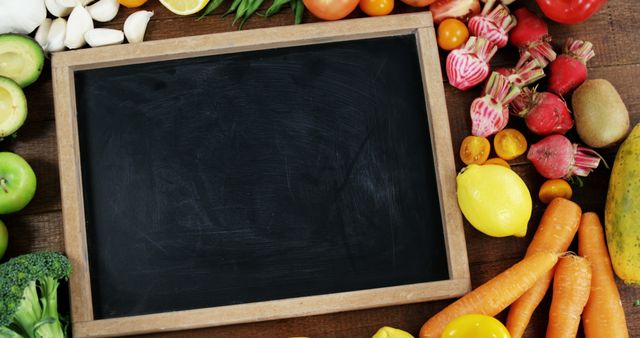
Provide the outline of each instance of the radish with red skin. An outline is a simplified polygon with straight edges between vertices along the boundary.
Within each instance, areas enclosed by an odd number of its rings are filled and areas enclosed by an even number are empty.
[[[550,65],[549,85],[548,90],[562,96],[576,88],[586,80],[587,76],[587,71],[586,64],[595,54],[593,50],[593,46],[589,41],[576,40],[569,38],[566,42],[564,47],[563,54],[557,57]]]
[[[487,40],[481,37],[477,37],[471,36],[463,47],[451,51],[447,57],[446,64],[446,69],[448,78],[451,85],[461,90],[465,90],[480,84],[489,74],[489,61],[497,51],[497,47],[492,44]]]
[[[487,137],[505,128],[508,122],[509,114],[508,104],[519,94],[521,89],[513,84],[504,76],[493,71],[484,89],[485,95],[474,100],[471,105],[470,112],[472,123],[472,135]]]
[[[598,167],[601,157],[594,151],[588,148],[573,144],[564,135],[554,134],[545,137],[539,142],[532,144],[527,154],[527,159],[531,161],[534,166],[539,173],[546,178],[551,179],[557,179],[562,178],[567,179],[573,176],[586,176],[594,169]]]
[[[543,19],[539,17],[533,12],[526,8],[520,8],[513,12],[517,21],[517,25],[511,30],[509,39],[512,45],[520,49],[521,54],[528,51],[535,59],[551,61],[556,60],[556,54],[549,42],[552,40],[549,34],[547,25]]]
[[[548,92],[538,92],[534,89],[524,88],[518,97],[511,102],[511,107],[514,114],[524,118],[527,126],[529,130],[538,135],[560,134],[564,134],[573,127],[574,123],[571,113],[563,99],[555,94]]]
[[[508,41],[509,36],[508,33],[512,28],[516,26],[516,18],[510,14],[509,10],[506,6],[499,4],[494,8],[496,0],[488,0],[485,5],[480,15],[472,17],[468,23],[469,30],[472,35],[479,37],[484,37],[499,48],[505,47]]]

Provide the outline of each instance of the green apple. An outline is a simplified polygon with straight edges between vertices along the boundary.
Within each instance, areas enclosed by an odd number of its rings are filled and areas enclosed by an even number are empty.
[[[32,199],[35,193],[36,187],[36,177],[34,172],[28,163],[20,156],[10,152],[0,152],[0,214],[7,214],[19,211],[25,207]]]
[[[4,223],[0,220],[0,259],[1,259],[6,251],[8,244],[8,231]]]

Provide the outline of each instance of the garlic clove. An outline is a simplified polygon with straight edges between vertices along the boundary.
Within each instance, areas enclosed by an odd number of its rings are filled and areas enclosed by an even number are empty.
[[[79,4],[81,4],[81,2],[77,0],[55,0],[59,6],[63,7],[67,7],[74,8]]]
[[[132,14],[125,20],[124,27],[124,33],[129,43],[135,43],[142,42],[143,40],[147,25],[150,19],[154,13],[151,11],[143,11],[138,11]]]
[[[87,9],[81,5],[77,5],[73,10],[68,19],[67,26],[66,36],[63,44],[70,49],[74,49],[82,47],[85,43],[84,34],[88,31],[94,28],[93,20]]]
[[[99,22],[106,22],[111,21],[117,14],[119,9],[120,3],[116,0],[99,0],[99,1],[88,7],[87,8],[90,14],[93,19]]]
[[[44,0],[0,0],[0,34],[7,33],[30,34],[46,19],[47,11]]]
[[[55,52],[64,50],[64,42],[66,34],[66,29],[67,23],[64,18],[57,18],[52,21],[49,31],[47,36],[46,51],[51,52]]]
[[[52,20],[48,18],[38,27],[38,28],[34,37],[34,38],[44,50],[47,50],[47,41],[49,32],[52,24]]]
[[[124,35],[122,31],[113,29],[102,28],[98,28],[87,31],[84,35],[86,42],[92,47],[104,46],[118,44],[122,43],[124,40]]]
[[[44,0],[47,9],[53,16],[58,17],[64,17],[68,16],[71,12],[73,8],[74,7],[66,7],[62,6],[55,0]]]

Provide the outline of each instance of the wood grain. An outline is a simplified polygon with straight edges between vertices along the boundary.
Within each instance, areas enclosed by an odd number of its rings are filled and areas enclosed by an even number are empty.
[[[39,185],[36,197],[30,206],[20,213],[3,218],[9,229],[11,238],[7,258],[37,250],[63,250],[60,188],[58,183],[57,152],[50,70],[48,61],[41,79],[26,90],[30,113],[17,141],[0,143],[0,150],[13,150],[24,155],[36,170]],[[568,36],[593,41],[597,56],[589,62],[589,77],[594,78],[606,78],[616,86],[629,110],[632,123],[640,122],[640,50],[634,37],[640,28],[637,16],[640,11],[640,1],[610,0],[599,12],[584,23],[567,26],[552,23],[548,24],[557,49]],[[388,325],[404,329],[415,334],[426,319],[446,306],[450,301],[431,302],[255,323],[150,335],[144,337],[217,337],[234,338],[258,336],[271,337],[303,336],[336,338],[353,337],[369,337],[381,326]],[[489,238],[464,223],[472,286],[480,285],[514,263],[523,256],[544,207],[534,199],[534,210],[528,234],[524,239],[512,238]],[[231,25],[232,18],[221,18],[215,15],[197,22],[195,16],[179,17],[170,13],[155,1],[151,1],[142,8],[156,12],[146,33],[147,41],[236,30]],[[445,83],[445,88],[454,153],[470,130],[468,111],[470,103],[480,92],[476,89],[463,93]],[[608,170],[600,167],[586,179],[584,187],[574,188],[575,200],[585,209],[602,213],[608,180]],[[618,281],[631,337],[640,337],[640,307],[633,307],[633,301],[640,298],[640,289],[627,286]],[[252,29],[292,24],[293,16],[287,8],[272,18],[253,17],[244,27],[258,33]],[[525,336],[529,338],[544,337],[549,301],[548,297],[536,311]],[[512,161],[534,195],[543,180],[523,158]],[[518,51],[509,46],[499,52],[491,64],[502,66],[514,65]],[[99,26],[121,29],[126,16],[136,10],[122,8],[115,21]],[[525,6],[538,11],[534,0],[520,0],[511,7]],[[397,2],[394,13],[420,11]],[[512,117],[511,126],[522,127],[522,122]],[[304,22],[318,21],[305,12]],[[605,151],[610,162],[615,149]],[[362,13],[357,9],[350,17],[361,17]],[[439,59],[443,60],[446,54],[441,52]],[[63,285],[61,289],[63,294],[67,288]],[[457,170],[462,163],[456,162]]]

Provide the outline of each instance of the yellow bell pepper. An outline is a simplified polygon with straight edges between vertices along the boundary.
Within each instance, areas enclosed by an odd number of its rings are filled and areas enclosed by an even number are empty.
[[[376,332],[372,338],[414,338],[412,335],[402,330],[397,329],[390,327],[386,326],[381,328]]]
[[[506,328],[501,322],[494,318],[489,316],[478,314],[467,314],[459,317],[453,320],[446,326],[442,335],[442,338],[512,338]]]

